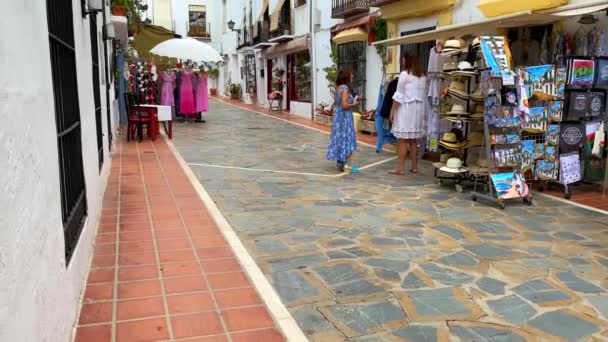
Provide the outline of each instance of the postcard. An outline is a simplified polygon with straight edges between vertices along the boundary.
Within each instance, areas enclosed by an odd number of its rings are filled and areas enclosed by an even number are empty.
[[[551,122],[561,122],[563,117],[563,102],[561,101],[551,101],[549,105],[549,118]]]
[[[522,140],[520,144],[521,144],[522,154],[522,164],[521,168],[522,172],[527,172],[525,171],[531,170],[534,165],[537,158],[536,144],[534,140]]]
[[[549,127],[546,133],[546,142],[550,145],[558,145],[559,143],[559,137],[560,125],[558,124],[551,124],[553,125],[549,125]]]

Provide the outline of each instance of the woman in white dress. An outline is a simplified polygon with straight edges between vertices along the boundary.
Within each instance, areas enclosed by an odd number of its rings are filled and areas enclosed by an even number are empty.
[[[407,56],[402,64],[403,68],[398,81],[397,90],[393,97],[393,104],[391,109],[392,133],[398,140],[399,159],[397,167],[389,172],[390,174],[401,175],[405,174],[405,161],[409,151],[411,161],[411,167],[410,172],[417,174],[417,164],[418,140],[424,136],[427,130],[426,125],[425,101],[426,87],[426,76],[420,65],[416,56]]]

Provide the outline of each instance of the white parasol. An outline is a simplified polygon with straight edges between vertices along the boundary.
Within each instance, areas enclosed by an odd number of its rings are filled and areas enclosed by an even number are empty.
[[[173,39],[167,40],[158,44],[150,50],[150,53],[155,55],[181,59],[184,60],[191,60],[195,62],[201,62],[216,63],[222,61],[222,58],[218,52],[209,45],[192,38],[175,38]]]

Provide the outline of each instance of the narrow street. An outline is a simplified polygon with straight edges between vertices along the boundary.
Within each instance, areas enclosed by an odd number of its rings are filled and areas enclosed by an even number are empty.
[[[176,124],[173,143],[221,211],[307,337],[314,341],[381,341],[397,338],[413,341],[444,341],[456,336],[464,341],[527,341],[536,336],[551,341],[559,340],[577,341],[592,335],[599,341],[608,338],[608,239],[605,215],[537,195],[531,207],[512,201],[504,211],[471,200],[469,195],[456,193],[452,187],[441,187],[434,183],[430,166],[425,162],[419,176],[394,177],[386,174],[393,162],[393,155],[386,152],[378,156],[372,146],[362,145],[354,160],[365,170],[360,174],[338,174],[333,164],[324,159],[328,135],[324,132],[214,101],[206,124]]]

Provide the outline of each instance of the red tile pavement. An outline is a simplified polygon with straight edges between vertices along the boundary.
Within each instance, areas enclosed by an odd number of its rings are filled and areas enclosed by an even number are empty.
[[[599,184],[578,184],[570,187],[571,195],[570,201],[576,203],[602,210],[608,211],[608,197],[603,197],[602,186]],[[561,186],[556,185],[545,191],[543,193],[553,196],[564,199],[564,192]]]
[[[163,139],[152,142],[132,143],[118,142],[108,186],[104,197],[101,221],[96,239],[93,258],[75,337],[76,342],[119,341],[163,341],[185,339],[196,341],[284,341],[270,315],[225,240]]]

